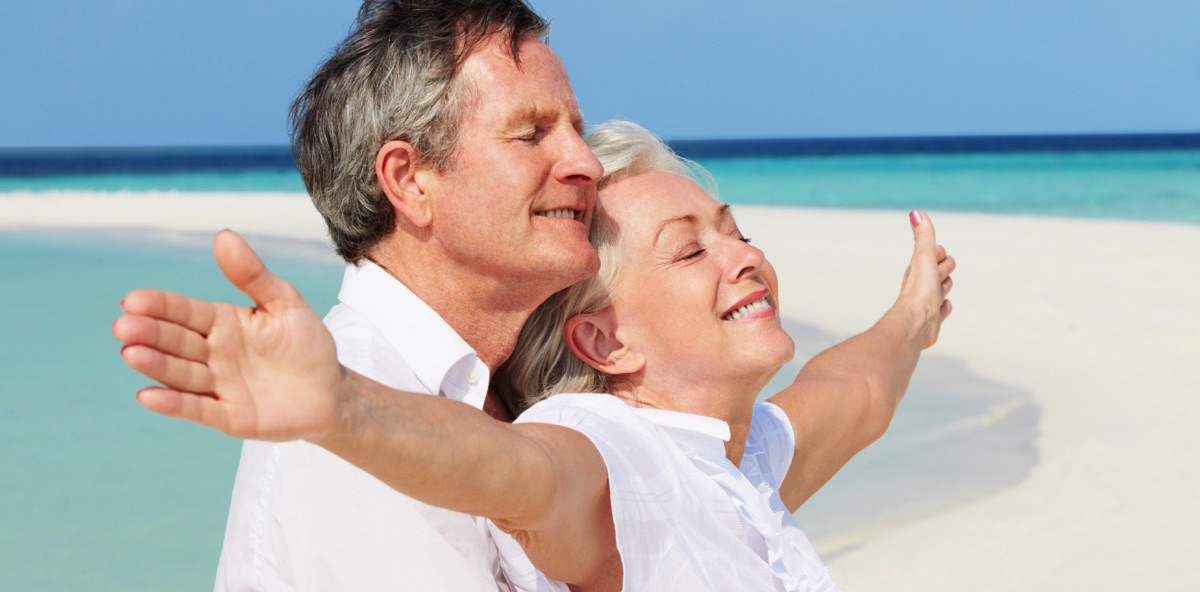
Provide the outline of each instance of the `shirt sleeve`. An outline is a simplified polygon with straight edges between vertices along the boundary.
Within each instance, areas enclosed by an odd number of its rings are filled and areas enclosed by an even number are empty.
[[[758,471],[771,474],[770,480],[775,489],[779,488],[793,460],[795,448],[795,434],[790,420],[781,408],[769,402],[760,402],[755,405],[753,412],[742,469],[747,473],[751,467],[746,466],[752,462],[757,464]]]

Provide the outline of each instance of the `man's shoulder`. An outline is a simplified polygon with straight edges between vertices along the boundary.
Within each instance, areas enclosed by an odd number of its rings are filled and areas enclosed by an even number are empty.
[[[427,392],[416,376],[411,364],[393,345],[384,333],[366,316],[343,304],[338,304],[331,309],[323,321],[335,340],[339,362],[351,370],[390,387],[408,391]]]
[[[486,559],[490,545],[474,517],[425,505],[400,494],[377,479],[323,449],[304,442],[246,442],[235,485],[218,570],[218,589],[292,590],[301,589],[386,589],[400,583],[426,582],[422,589],[492,589]]]

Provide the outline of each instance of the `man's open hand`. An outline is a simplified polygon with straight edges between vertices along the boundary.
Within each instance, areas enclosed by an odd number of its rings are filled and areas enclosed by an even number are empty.
[[[202,301],[152,288],[131,291],[120,304],[124,313],[113,325],[113,335],[124,344],[120,355],[131,368],[163,385],[140,390],[136,399],[149,410],[208,426],[238,438],[282,441],[318,437],[330,429],[336,419],[339,388],[345,387],[348,374],[337,361],[334,340],[319,318],[292,285],[272,274],[244,240],[227,229],[216,236],[213,248],[216,261],[230,282],[255,302],[255,308]]]

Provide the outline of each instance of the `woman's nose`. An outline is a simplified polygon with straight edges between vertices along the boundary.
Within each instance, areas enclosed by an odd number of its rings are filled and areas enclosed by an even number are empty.
[[[737,280],[757,274],[765,261],[765,257],[762,251],[745,240],[734,237],[729,237],[732,242],[732,264],[730,268],[731,273],[730,280]]]

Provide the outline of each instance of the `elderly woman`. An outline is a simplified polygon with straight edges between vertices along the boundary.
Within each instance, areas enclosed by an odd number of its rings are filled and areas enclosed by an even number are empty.
[[[946,299],[954,263],[935,242],[931,224],[915,211],[911,216],[917,244],[897,302],[872,329],[812,359],[787,389],[756,405],[759,392],[792,356],[795,347],[779,321],[775,270],[739,230],[729,207],[716,202],[695,180],[704,174],[637,125],[617,121],[597,127],[588,140],[605,167],[591,235],[602,261],[599,275],[554,296],[531,317],[509,362],[497,372],[496,383],[519,418],[513,425],[498,422],[469,407],[436,397],[398,393],[337,366],[329,337],[312,313],[296,315],[286,330],[313,336],[308,351],[278,351],[270,361],[244,354],[238,341],[213,345],[235,363],[236,375],[205,377],[218,394],[190,393],[150,365],[130,363],[170,388],[142,391],[138,399],[151,410],[195,421],[247,439],[309,439],[368,470],[399,491],[435,505],[490,518],[498,531],[506,576],[520,589],[631,590],[837,590],[791,513],[850,458],[806,453],[821,445],[823,431],[852,427],[864,434],[860,448],[883,432],[908,382],[921,350],[933,343],[950,308]],[[807,411],[815,405],[840,405],[829,425],[815,425]],[[221,239],[248,253],[248,248],[231,234]]]

